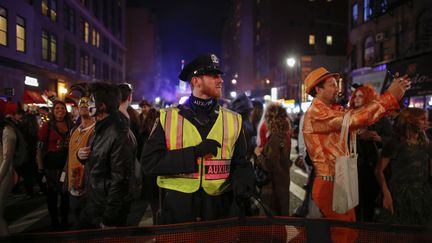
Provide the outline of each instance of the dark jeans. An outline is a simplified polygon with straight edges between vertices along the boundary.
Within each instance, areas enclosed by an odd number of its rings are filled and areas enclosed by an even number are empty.
[[[69,193],[69,198],[71,222],[71,230],[76,230],[80,228],[79,215],[80,217],[81,212],[85,205],[85,197],[84,195],[80,196],[74,196]]]

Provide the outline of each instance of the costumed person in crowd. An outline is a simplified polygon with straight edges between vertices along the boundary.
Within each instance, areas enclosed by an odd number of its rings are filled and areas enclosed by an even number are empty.
[[[6,205],[8,197],[14,185],[14,181],[13,176],[14,173],[13,168],[13,162],[16,149],[16,145],[17,137],[14,124],[7,116],[11,116],[16,112],[17,106],[11,102],[7,102],[0,100],[0,145],[0,237],[9,235],[8,226],[6,221],[4,217],[4,212]]]
[[[378,163],[375,172],[383,194],[382,203],[384,208],[378,216],[378,221],[392,224],[415,225],[430,225],[432,222],[432,189],[429,180],[431,175],[432,153],[432,145],[426,136],[425,131],[428,127],[426,111],[419,108],[405,108],[401,112],[395,126],[395,136],[386,145],[383,149],[381,158]],[[384,171],[389,165],[391,173],[389,178],[385,178]]]
[[[384,116],[375,123],[365,128],[359,129],[357,132],[358,173],[359,189],[359,204],[356,208],[356,217],[358,221],[373,222],[376,205],[376,198],[380,190],[374,173],[379,157],[379,152],[382,148],[382,146],[388,142],[392,136],[393,132],[392,126],[389,120]],[[377,95],[373,87],[368,85],[358,86],[352,94],[349,103],[349,107],[353,109],[357,109],[367,105],[376,99]]]
[[[79,229],[79,217],[82,209],[85,203],[85,170],[84,165],[78,160],[77,153],[80,147],[81,148],[89,146],[92,137],[94,133],[95,121],[94,117],[90,116],[88,107],[89,97],[82,97],[78,103],[78,110],[81,123],[72,130],[69,143],[68,159],[66,169],[66,182],[65,184],[69,193],[71,215],[72,219],[71,221],[72,225],[71,229]]]
[[[132,132],[129,128],[128,121],[121,116],[119,109],[121,99],[121,95],[117,86],[111,84],[99,82],[91,84],[90,89],[89,114],[96,118],[96,122],[93,141],[87,146],[79,149],[77,154],[79,158],[85,166],[85,173],[86,183],[85,188],[86,198],[86,202],[80,216],[81,228],[102,228],[122,226],[126,225],[133,193],[132,178],[135,173],[136,145],[136,140]]]
[[[51,225],[53,230],[62,230],[67,229],[68,225],[69,201],[67,192],[62,190],[62,184],[60,180],[61,175],[67,160],[69,136],[73,124],[66,109],[66,104],[61,101],[55,101],[53,107],[52,111],[49,115],[49,121],[43,124],[38,133],[38,144],[36,154],[36,159],[38,168],[38,172],[47,185],[47,193],[46,191],[48,209],[51,220]],[[58,197],[60,194],[60,209],[58,206]],[[59,209],[61,221],[59,221]]]
[[[245,201],[249,201],[254,191],[255,177],[251,163],[246,159],[247,153],[247,144],[242,126],[242,119],[239,114],[219,106],[217,100],[221,95],[223,81],[221,77],[222,72],[219,68],[219,59],[213,54],[208,54],[197,57],[185,66],[178,77],[182,80],[189,82],[193,93],[185,104],[160,110],[160,117],[143,149],[141,161],[145,173],[158,176],[157,183],[164,191],[160,218],[157,223],[163,224],[189,222],[219,219],[229,217],[230,208],[234,199],[240,207],[244,206]]]
[[[269,134],[267,141],[264,147],[256,147],[255,152],[257,159],[256,161],[257,165],[267,172],[270,179],[267,185],[262,185],[260,194],[262,201],[274,216],[289,216],[290,194],[289,188],[290,184],[290,168],[292,164],[290,159],[291,143],[291,127],[287,112],[280,104],[271,104],[266,110],[264,116],[267,129],[268,128]]]
[[[340,76],[338,73],[331,73],[321,66],[309,73],[305,80],[306,93],[314,97],[311,105],[305,114],[303,129],[303,133],[306,146],[309,155],[313,163],[315,171],[315,177],[312,192],[312,198],[320,210],[324,218],[348,221],[355,221],[355,213],[353,208],[342,214],[334,212],[332,208],[336,158],[347,154],[346,146],[341,146],[339,142],[343,119],[345,114],[340,108],[334,106],[339,92],[339,88],[337,82]],[[400,100],[410,85],[410,80],[406,75],[404,77],[394,79],[387,91],[372,102],[367,105],[352,111],[349,121],[349,127],[350,131],[366,127],[374,123],[384,116],[387,110],[396,109],[399,107],[398,100]],[[353,242],[357,236],[356,230],[337,228],[332,231],[331,237],[333,242]]]

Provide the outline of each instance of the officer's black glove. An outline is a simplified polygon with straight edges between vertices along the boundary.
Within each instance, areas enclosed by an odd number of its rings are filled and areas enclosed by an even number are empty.
[[[211,155],[216,156],[217,154],[217,150],[218,146],[219,148],[221,147],[220,143],[214,140],[210,139],[205,139],[198,145],[194,147],[194,152],[196,157],[202,157],[208,154],[213,154]]]

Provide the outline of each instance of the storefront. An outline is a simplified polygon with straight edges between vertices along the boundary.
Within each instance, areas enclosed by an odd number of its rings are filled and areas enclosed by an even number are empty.
[[[404,59],[391,63],[389,63],[388,68],[391,73],[400,72],[402,75],[407,74],[411,79],[411,88],[407,91],[405,96],[404,105],[411,107],[416,107],[429,110],[432,110],[432,70],[431,65],[432,55],[432,51],[425,54],[419,55]],[[389,74],[383,87],[388,87],[391,82],[391,78]]]

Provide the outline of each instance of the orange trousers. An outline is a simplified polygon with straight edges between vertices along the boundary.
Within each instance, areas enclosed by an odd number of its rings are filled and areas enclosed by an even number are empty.
[[[348,221],[356,221],[355,213],[355,209],[350,210],[344,214],[337,213],[332,210],[333,188],[333,181],[324,181],[321,177],[317,176],[314,180],[313,188],[312,193],[312,198],[322,213],[324,218],[337,220]],[[331,230],[331,236],[332,242],[338,243],[341,242],[354,242],[356,239],[358,234],[356,230],[345,228],[336,227]]]

